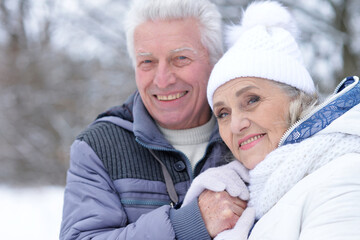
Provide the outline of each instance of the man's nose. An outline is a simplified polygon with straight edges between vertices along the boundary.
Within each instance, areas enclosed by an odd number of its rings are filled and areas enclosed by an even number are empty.
[[[164,61],[160,61],[158,64],[156,71],[155,77],[154,78],[154,82],[157,86],[159,88],[165,88],[174,83],[175,83],[175,75],[170,64],[168,62]]]

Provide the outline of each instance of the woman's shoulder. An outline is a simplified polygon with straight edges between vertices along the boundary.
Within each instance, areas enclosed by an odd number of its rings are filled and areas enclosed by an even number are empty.
[[[322,236],[324,240],[331,238],[336,232],[345,239],[349,237],[359,236],[360,230],[358,227],[360,223],[360,206],[358,202],[360,198],[360,153],[350,153],[341,156],[327,164],[308,176],[308,179],[303,179],[305,184],[308,188],[301,210],[302,213],[301,234],[304,239],[320,239],[313,236]]]
[[[358,199],[360,199],[360,153],[347,153],[333,160],[304,178],[295,185],[283,198],[289,203],[291,202],[298,206],[302,209],[304,216],[314,212],[326,211],[335,207],[339,208],[343,207],[343,203],[350,204],[358,204]]]
[[[359,196],[355,199],[360,199],[360,153],[347,153],[333,160],[317,170],[305,177],[291,188],[282,198],[278,203],[282,204],[296,206],[304,211],[310,211],[317,208],[325,202],[333,199],[342,200],[349,198],[353,198],[352,194],[355,193]]]
[[[358,202],[360,198],[360,154],[356,153],[349,153],[335,159],[307,176],[300,181],[281,198],[274,207],[267,212],[258,222],[255,226],[249,239],[299,239],[301,234],[301,239],[333,239],[334,235],[342,236],[342,239],[352,239],[360,234],[360,206]]]
[[[308,191],[312,191],[314,188],[318,190],[321,188],[328,188],[342,186],[356,182],[359,184],[358,186],[360,189],[360,153],[347,153],[333,160],[317,170],[307,176],[303,179],[297,184]]]
[[[343,155],[336,158],[313,173],[314,174],[313,179],[319,178],[323,179],[325,178],[329,178],[329,183],[336,182],[345,182],[351,179],[349,178],[353,176],[356,180],[360,181],[360,153],[348,153]]]

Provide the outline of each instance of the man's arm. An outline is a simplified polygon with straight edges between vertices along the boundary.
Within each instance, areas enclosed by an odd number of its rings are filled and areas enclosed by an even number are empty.
[[[127,216],[121,203],[112,181],[102,163],[97,156],[88,145],[84,142],[76,140],[72,146],[71,151],[71,163],[67,178],[67,185],[65,190],[63,216],[60,235],[60,239],[64,240],[89,238],[94,239],[165,239],[174,239],[175,235],[169,217],[170,206],[164,206],[156,209],[138,219],[135,223],[127,224]]]

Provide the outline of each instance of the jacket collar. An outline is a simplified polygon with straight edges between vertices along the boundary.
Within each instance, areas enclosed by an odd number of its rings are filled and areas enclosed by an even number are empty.
[[[280,146],[293,143],[297,143],[312,136],[322,130],[327,128],[332,122],[339,118],[360,103],[360,87],[359,78],[355,76],[344,79],[338,86],[335,91],[333,95],[328,98],[325,102],[320,105],[310,114],[296,123],[285,133],[280,142],[279,145]]]

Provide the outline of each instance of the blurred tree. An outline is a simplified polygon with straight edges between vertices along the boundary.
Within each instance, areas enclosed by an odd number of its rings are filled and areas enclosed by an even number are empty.
[[[101,0],[97,1],[79,0],[0,0],[0,112],[0,164],[0,181],[11,183],[32,183],[65,184],[65,172],[68,167],[69,147],[76,136],[101,112],[114,105],[121,104],[135,88],[133,69],[126,52],[125,39],[122,23],[122,18],[129,3],[127,0]],[[358,44],[360,35],[358,24],[360,20],[360,2],[355,0],[326,0],[300,1],[281,0],[294,14],[302,31],[300,45],[304,53],[305,61],[322,93],[329,93],[342,78],[349,75],[356,75],[360,65],[360,48]],[[223,17],[224,23],[238,22],[243,7],[252,1],[246,0],[210,0],[218,5]]]
[[[295,2],[288,0],[287,3],[297,13],[300,20],[303,35],[302,44],[307,46],[307,50],[308,57],[306,61],[311,72],[318,84],[321,92],[328,93],[332,92],[335,86],[345,77],[359,74],[360,64],[360,52],[356,45],[356,41],[359,37],[360,29],[355,22],[360,20],[360,2],[355,0],[320,0],[314,1],[310,4],[304,0]]]
[[[337,84],[346,76],[359,75],[360,63],[360,48],[358,44],[360,35],[360,28],[358,24],[360,20],[360,2],[356,0],[300,0],[296,1],[288,0],[279,0],[293,13],[296,20],[301,31],[301,35],[299,41],[304,55],[304,59],[307,66],[319,88],[320,92],[327,94],[331,93]],[[238,23],[241,15],[242,9],[252,0],[213,0],[213,2],[220,6],[225,23]]]
[[[33,183],[64,184],[68,160],[69,146],[77,134],[99,113],[112,105],[118,104],[126,98],[135,88],[133,84],[127,84],[128,88],[122,88],[123,82],[119,77],[123,77],[126,73],[131,73],[130,63],[119,64],[119,61],[109,59],[105,61],[99,56],[91,56],[84,53],[85,57],[77,56],[71,50],[73,38],[80,37],[66,31],[62,33],[68,36],[67,42],[62,45],[57,43],[56,37],[61,38],[56,31],[61,31],[64,23],[58,19],[69,17],[72,27],[81,32],[89,31],[83,37],[101,39],[100,43],[108,45],[109,41],[104,33],[106,29],[98,24],[102,31],[95,31],[94,22],[103,21],[94,14],[90,13],[76,19],[76,15],[68,16],[66,6],[60,6],[49,0],[41,1],[23,0],[19,1],[3,0],[0,4],[0,52],[2,57],[0,61],[0,110],[3,114],[0,118],[0,161],[3,167],[0,171],[0,181],[14,183]],[[112,54],[113,59],[119,57],[120,52],[124,55],[124,41],[116,35],[112,40],[114,45],[112,50],[117,48],[121,49],[118,54]]]
[[[334,1],[329,1],[333,10],[335,11],[334,27],[340,32],[343,37],[343,48],[342,52],[343,66],[342,71],[337,71],[336,77],[339,78],[346,76],[354,75],[358,74],[360,67],[360,61],[359,52],[356,52],[355,48],[356,41],[353,40],[359,32],[360,29],[357,23],[351,23],[355,19],[360,20],[359,16],[360,10],[360,6],[359,1],[349,0],[344,0],[343,4],[337,3]]]

